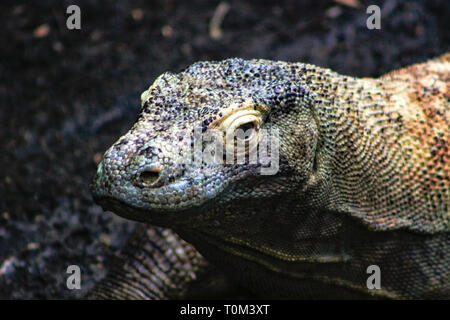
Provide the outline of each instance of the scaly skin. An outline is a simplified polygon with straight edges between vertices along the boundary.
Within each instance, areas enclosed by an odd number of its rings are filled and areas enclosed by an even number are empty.
[[[148,274],[158,273],[158,262],[144,268],[148,272],[135,272],[120,266],[93,291],[92,297],[113,298],[184,298],[200,282],[208,267],[204,258],[220,269],[231,282],[239,285],[258,297],[273,298],[340,298],[365,297],[398,298],[450,298],[449,217],[449,145],[450,53],[433,60],[389,73],[377,79],[348,77],[312,65],[261,60],[230,59],[219,62],[198,62],[178,74],[164,73],[142,95],[142,111],[137,123],[106,152],[92,186],[93,198],[105,208],[127,218],[171,229],[182,238],[169,244],[158,236],[158,252],[173,259],[172,265],[183,259],[173,253],[175,249],[201,252],[192,255],[196,262],[186,266],[190,276],[183,279],[169,289],[172,278],[183,268],[169,268],[167,285],[157,277],[149,283],[160,288],[159,294],[123,294],[122,284],[136,280],[136,287],[147,287]],[[214,129],[227,135],[229,131],[246,125],[254,130],[249,142],[261,142],[263,129],[277,129],[279,133],[279,169],[275,175],[261,175],[261,163],[212,164],[183,157],[185,149],[191,145],[193,135],[206,135]],[[369,290],[366,284],[368,266],[374,264],[381,268],[381,289]],[[155,259],[152,252],[132,245],[128,260],[133,261],[145,251],[149,260]],[[143,248],[150,239],[145,235],[140,238]]]

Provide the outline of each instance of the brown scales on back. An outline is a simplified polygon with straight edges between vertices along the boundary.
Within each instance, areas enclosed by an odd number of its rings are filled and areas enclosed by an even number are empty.
[[[352,143],[366,139],[361,145],[366,147],[373,146],[372,151],[366,150],[359,154],[372,153],[376,155],[376,164],[369,159],[358,161],[353,168],[363,167],[366,175],[373,173],[372,178],[377,176],[387,180],[369,183],[364,190],[369,191],[370,187],[387,187],[390,191],[376,190],[366,209],[354,214],[369,222],[369,227],[377,229],[389,229],[406,226],[416,230],[427,232],[449,230],[449,211],[450,193],[449,189],[450,173],[449,129],[450,125],[450,53],[430,61],[391,72],[377,79],[366,79],[356,80],[361,84],[353,84],[353,88],[346,88],[340,98],[348,101],[345,105],[352,104],[356,98],[359,102],[355,108],[357,112],[353,114],[354,130],[359,127],[360,131],[347,141]],[[390,195],[390,199],[384,198],[383,194]],[[350,193],[361,192],[354,189]],[[396,194],[395,190],[404,190]],[[380,210],[374,210],[379,204]],[[409,208],[408,213],[403,209]],[[362,194],[359,199],[365,198]]]
[[[308,64],[263,60],[228,59],[220,62],[198,62],[179,74],[164,73],[142,95],[142,113],[134,127],[106,152],[92,186],[94,199],[105,208],[124,217],[171,229],[140,226],[107,276],[90,294],[96,298],[140,298],[156,299],[229,296],[235,283],[257,297],[276,298],[350,298],[359,297],[408,298],[450,298],[449,192],[450,53],[438,58],[389,73],[377,79],[348,77]],[[261,163],[227,164],[215,165],[182,159],[182,149],[192,143],[194,128],[199,127],[202,136],[214,128],[225,135],[239,127],[251,128],[250,142],[262,140],[262,129],[277,129],[279,133],[279,171],[274,175],[260,175]],[[366,287],[367,269],[371,264],[381,267],[382,289],[371,290]]]
[[[428,187],[432,193],[442,200],[447,195],[448,201],[448,182],[450,178],[450,152],[449,148],[450,122],[450,53],[426,63],[413,66],[387,74],[382,79],[391,80],[390,87],[394,89],[399,101],[397,102],[399,111],[405,120],[403,131],[405,136],[410,137],[409,144],[415,147],[413,152],[417,159],[414,163],[421,179],[420,183]],[[437,199],[433,199],[432,203],[438,203]],[[414,179],[413,175],[406,178]],[[422,168],[422,174],[419,173]]]

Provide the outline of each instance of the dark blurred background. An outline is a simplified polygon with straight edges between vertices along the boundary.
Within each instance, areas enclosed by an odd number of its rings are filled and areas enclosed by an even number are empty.
[[[104,275],[108,257],[116,254],[132,230],[134,224],[104,212],[92,202],[88,187],[104,151],[132,125],[138,114],[140,93],[148,87],[159,74],[167,70],[175,72],[198,60],[217,60],[231,57],[276,59],[311,63],[354,76],[378,76],[392,69],[428,59],[448,51],[450,46],[450,4],[449,0],[403,1],[346,0],[334,1],[171,1],[2,1],[0,8],[0,235],[0,299],[79,298]],[[82,268],[82,290],[71,291],[66,288],[66,267],[73,263]],[[366,26],[366,9],[371,3],[381,6],[381,30],[369,30]],[[67,30],[66,25],[66,8],[73,3],[81,8],[81,30]],[[215,12],[218,19],[211,25]]]

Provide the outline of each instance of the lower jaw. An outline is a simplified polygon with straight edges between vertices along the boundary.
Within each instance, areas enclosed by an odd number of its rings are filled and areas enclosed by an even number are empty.
[[[187,218],[186,216],[191,214],[181,211],[165,212],[149,210],[133,207],[117,199],[104,197],[106,198],[98,198],[94,201],[101,206],[104,211],[109,211],[125,219],[143,223],[146,223],[157,226],[171,228],[178,224]]]

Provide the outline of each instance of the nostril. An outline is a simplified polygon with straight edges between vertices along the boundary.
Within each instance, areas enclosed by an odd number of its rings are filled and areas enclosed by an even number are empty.
[[[159,169],[148,169],[141,172],[138,177],[137,181],[140,186],[145,187],[157,187],[159,186],[161,181],[160,176],[160,171],[162,171],[158,168]]]

